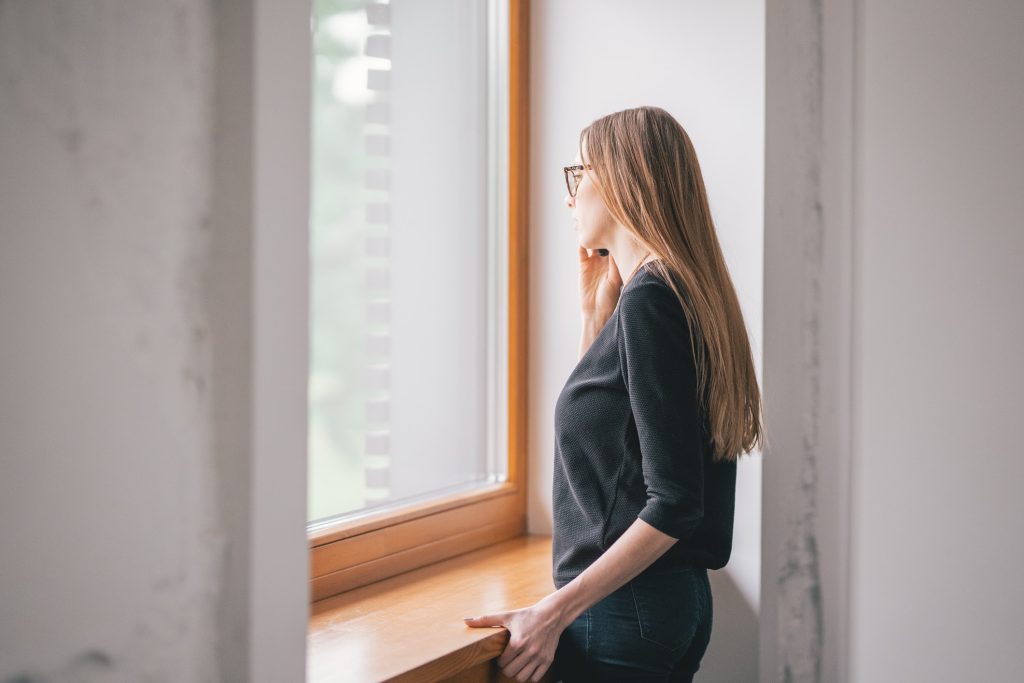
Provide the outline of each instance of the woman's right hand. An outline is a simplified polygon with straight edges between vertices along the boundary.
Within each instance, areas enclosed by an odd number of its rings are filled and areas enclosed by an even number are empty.
[[[581,303],[581,311],[584,318],[604,322],[610,317],[617,303],[623,283],[617,267],[611,254],[602,257],[595,249],[591,255],[585,247],[578,246],[579,264],[579,287]]]

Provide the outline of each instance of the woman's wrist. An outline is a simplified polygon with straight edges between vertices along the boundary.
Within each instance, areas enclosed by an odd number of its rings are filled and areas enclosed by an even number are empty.
[[[585,310],[580,312],[584,330],[593,329],[599,331],[604,325],[611,315],[611,311],[605,311],[599,310],[587,311]]]
[[[557,623],[560,630],[566,629],[579,615],[583,611],[577,609],[576,605],[572,604],[571,596],[570,594],[572,589],[568,590],[564,587],[548,595],[539,602],[538,606],[547,611],[551,614],[551,618]]]
[[[582,321],[582,327],[579,350],[579,358],[582,358],[600,332],[607,318],[602,319],[596,316],[584,314]]]
[[[593,339],[599,333],[607,318],[603,319],[597,315],[584,314],[582,318],[582,334],[586,337]]]

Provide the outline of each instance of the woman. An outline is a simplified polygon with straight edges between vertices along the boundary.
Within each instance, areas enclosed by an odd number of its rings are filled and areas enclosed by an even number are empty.
[[[579,361],[556,401],[553,509],[553,579],[557,590],[528,608],[467,619],[469,626],[506,626],[512,635],[498,662],[505,674],[520,681],[537,681],[550,669],[564,681],[691,681],[709,644],[712,622],[712,598],[706,570],[724,567],[731,553],[737,458],[762,444],[760,397],[742,313],[718,243],[695,150],[682,126],[661,107],[641,107],[612,113],[593,122],[581,132],[577,160],[565,170],[569,192],[565,200],[577,222],[583,328]]]

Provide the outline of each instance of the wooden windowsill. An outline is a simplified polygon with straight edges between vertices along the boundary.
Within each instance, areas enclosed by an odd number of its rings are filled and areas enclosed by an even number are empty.
[[[555,590],[551,577],[551,536],[525,535],[372,583],[313,603],[308,633],[307,682],[312,683],[343,681],[507,681],[494,661],[502,653],[510,634],[505,628],[475,628],[464,625],[463,617],[521,608],[532,604]],[[549,671],[542,680],[549,683],[555,680]]]

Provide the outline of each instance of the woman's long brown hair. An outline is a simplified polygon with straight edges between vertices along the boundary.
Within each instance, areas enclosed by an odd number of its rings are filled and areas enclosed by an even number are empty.
[[[717,237],[696,152],[686,131],[670,114],[660,107],[644,106],[611,113],[590,123],[580,134],[580,159],[593,166],[594,184],[613,218],[633,233],[639,244],[661,260],[653,263],[657,273],[675,292],[690,326],[694,362],[698,372],[698,393],[713,445],[715,460],[737,461],[741,454],[762,446],[765,439],[761,413],[761,398],[742,312]]]

